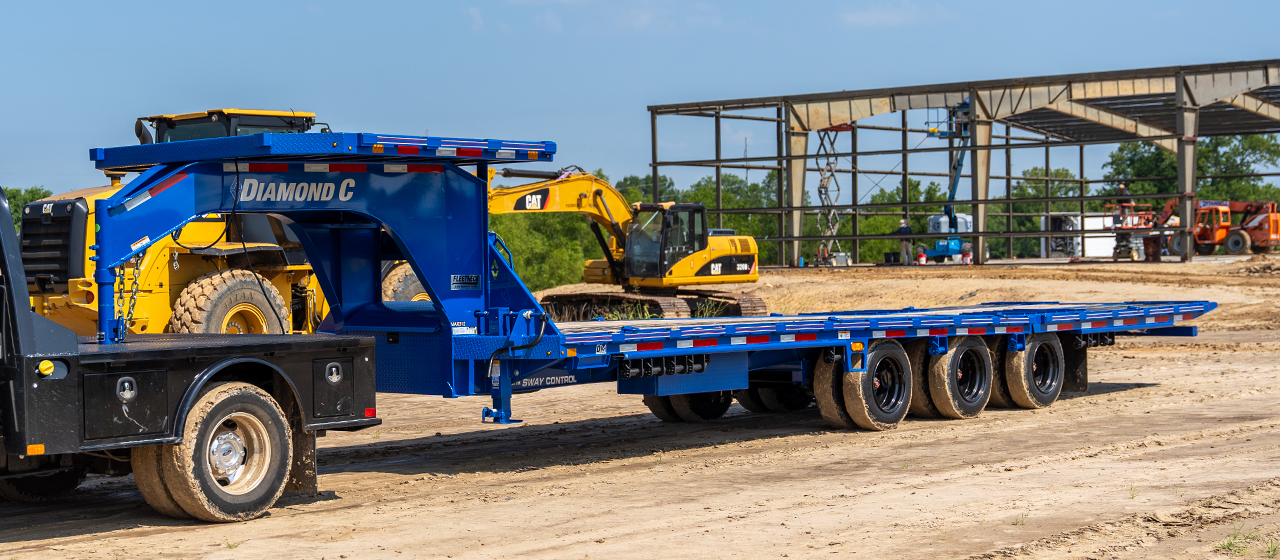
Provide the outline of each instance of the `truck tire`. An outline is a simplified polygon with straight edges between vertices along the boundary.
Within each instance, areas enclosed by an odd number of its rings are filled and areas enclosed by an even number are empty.
[[[160,514],[171,518],[184,519],[192,517],[175,500],[164,479],[161,467],[159,446],[145,446],[131,449],[131,465],[136,484],[145,501]]]
[[[931,357],[929,371],[929,391],[940,414],[946,418],[965,419],[978,416],[989,402],[992,373],[990,353],[980,337],[962,337],[954,340],[945,355]]]
[[[672,407],[680,418],[688,422],[709,422],[721,418],[727,411],[732,403],[733,399],[731,392],[725,391],[709,392],[669,396]]]
[[[670,398],[666,396],[648,395],[643,395],[643,402],[656,417],[665,422],[682,422],[684,421],[677,413],[671,403]]]
[[[1023,352],[1009,352],[1005,365],[1004,374],[1012,400],[1020,407],[1030,409],[1044,408],[1056,401],[1062,389],[1065,372],[1065,358],[1059,337],[1050,333],[1040,333],[1028,338]]]
[[[857,425],[847,413],[845,406],[843,386],[843,376],[835,361],[827,362],[825,353],[816,361],[814,368],[813,391],[819,412],[825,422],[831,427],[837,429],[854,429]]]
[[[1179,234],[1169,235],[1168,244],[1167,244],[1170,254],[1181,256],[1185,254],[1186,250],[1186,244],[1184,236]]]
[[[908,358],[912,373],[911,397],[909,403],[909,411],[913,416],[921,418],[937,418],[942,417],[933,402],[929,389],[929,382],[928,378],[930,357],[928,350],[928,339],[917,339],[903,345]]]
[[[1217,245],[1213,244],[1196,244],[1195,249],[1197,255],[1206,256],[1214,254],[1217,250]]]
[[[1008,339],[1006,335],[984,337],[990,353],[993,372],[991,394],[988,407],[994,406],[1004,408],[1011,408],[1016,406],[1009,393],[1009,389],[1003,375],[1004,369],[1008,355]]]
[[[247,383],[231,382],[216,385],[207,390],[189,411],[184,428],[182,443],[163,446],[160,451],[163,478],[175,501],[187,512],[197,519],[212,522],[231,522],[258,518],[274,505],[284,491],[293,460],[293,446],[288,420],[275,400],[263,390]]]
[[[764,413],[771,412],[769,409],[761,400],[757,389],[750,388],[733,392],[734,397],[745,410],[756,413]]]
[[[382,286],[383,301],[430,301],[430,298],[408,262],[397,264],[383,279]]]
[[[866,430],[881,431],[896,428],[908,412],[911,395],[912,374],[908,357],[900,344],[892,340],[884,340],[873,344],[867,352],[866,369],[862,371],[846,371],[843,380],[844,403],[847,413],[856,425]]]
[[[1224,243],[1224,247],[1227,253],[1233,255],[1241,255],[1248,254],[1251,246],[1251,240],[1248,234],[1242,230],[1236,230],[1229,235]]]
[[[813,397],[802,388],[798,386],[793,385],[785,387],[766,387],[758,389],[760,400],[770,411],[784,413],[807,409],[813,402]]]
[[[169,332],[186,333],[282,334],[286,332],[282,327],[290,325],[289,307],[277,289],[264,277],[244,269],[229,269],[212,272],[193,280],[180,294],[175,304],[169,326]],[[271,311],[272,305],[276,312]]]
[[[59,471],[46,475],[35,475],[4,479],[0,479],[0,498],[10,501],[28,503],[37,503],[58,500],[71,494],[84,480],[88,470],[77,465],[68,469]]]
[[[1270,253],[1272,248],[1271,246],[1253,245],[1251,247],[1251,251],[1256,254],[1263,254]]]

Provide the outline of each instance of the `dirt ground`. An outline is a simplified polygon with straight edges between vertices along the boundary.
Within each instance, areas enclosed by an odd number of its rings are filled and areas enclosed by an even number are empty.
[[[1280,283],[1260,256],[1252,261],[1222,259],[1198,264],[879,268],[767,272],[752,289],[777,312],[936,306],[1012,300],[1093,301],[1199,299],[1218,301],[1220,308],[1200,320],[1200,338],[1127,338],[1091,353],[1090,392],[1068,395],[1044,410],[989,409],[975,420],[906,420],[899,429],[880,433],[829,430],[814,409],[788,414],[751,414],[735,406],[727,417],[713,425],[663,424],[647,413],[638,397],[617,395],[605,384],[517,395],[514,412],[526,422],[509,428],[478,423],[483,400],[380,394],[382,428],[321,439],[321,496],[287,497],[265,518],[241,524],[214,525],[166,519],[148,509],[129,478],[92,478],[73,499],[41,506],[0,503],[0,558],[662,558],[1033,558],[1056,559],[1275,557],[1280,549],[1280,339]]]

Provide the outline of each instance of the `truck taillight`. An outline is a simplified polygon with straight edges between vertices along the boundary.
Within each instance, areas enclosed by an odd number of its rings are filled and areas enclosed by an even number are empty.
[[[367,418],[372,418],[376,416],[376,408],[366,408],[364,412],[364,416]]]

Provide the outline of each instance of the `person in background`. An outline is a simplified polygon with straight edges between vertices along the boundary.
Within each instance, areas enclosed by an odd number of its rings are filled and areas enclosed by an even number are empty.
[[[900,242],[901,264],[908,264],[912,261],[911,248],[911,239],[903,238]],[[899,223],[899,228],[893,233],[897,234],[908,235],[913,233],[906,219],[901,219]]]

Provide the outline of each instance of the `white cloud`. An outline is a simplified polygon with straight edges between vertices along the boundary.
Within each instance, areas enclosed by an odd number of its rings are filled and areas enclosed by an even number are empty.
[[[895,6],[879,6],[870,8],[854,10],[847,10],[840,15],[840,21],[846,25],[854,27],[867,28],[899,27],[923,22],[927,19],[938,18],[944,15],[939,7],[924,9],[912,3],[904,1]]]

